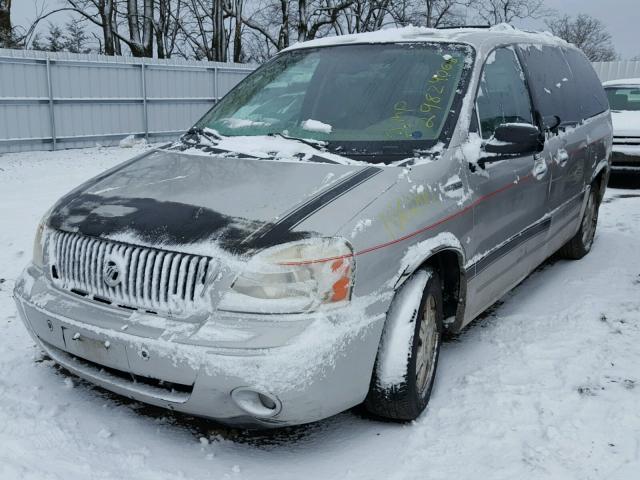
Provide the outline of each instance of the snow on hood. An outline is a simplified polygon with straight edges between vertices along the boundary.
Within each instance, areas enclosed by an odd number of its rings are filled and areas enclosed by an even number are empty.
[[[614,136],[640,136],[640,111],[618,111],[612,110],[611,115],[613,124]]]
[[[356,174],[371,166],[272,161],[256,159],[230,158],[210,154],[206,156],[186,154],[182,152],[156,150],[84,185],[64,198],[54,207],[47,224],[55,229],[157,248],[172,244],[173,250],[202,255],[205,246],[213,244],[222,249],[239,254],[302,238],[332,235],[371,199],[367,192],[354,196],[353,210],[332,213],[332,223],[326,226],[326,231],[305,231],[303,222],[294,228],[279,228],[276,235],[253,235],[259,232],[270,232],[281,219],[304,203],[331,190],[347,176]],[[317,208],[331,208],[330,201]]]

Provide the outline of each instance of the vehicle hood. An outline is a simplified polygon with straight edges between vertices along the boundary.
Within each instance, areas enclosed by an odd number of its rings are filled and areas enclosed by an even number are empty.
[[[613,111],[612,109],[611,114],[613,124],[614,136],[618,137],[633,136],[640,136],[640,111]]]
[[[234,158],[212,155],[195,155],[165,150],[153,150],[85,183],[59,201],[53,208],[47,224],[54,229],[147,246],[174,246],[179,251],[201,253],[200,247],[213,243],[237,255],[274,245],[311,236],[332,235],[380,192],[375,189],[368,190],[362,186],[372,178],[391,169],[370,166],[365,164],[345,165],[259,159]],[[305,231],[303,223],[321,209],[331,208],[332,201],[357,189],[349,211],[336,211],[322,231]],[[397,174],[387,176],[392,180]]]

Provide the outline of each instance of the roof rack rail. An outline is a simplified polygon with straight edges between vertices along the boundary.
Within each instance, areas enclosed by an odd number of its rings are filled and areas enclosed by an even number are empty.
[[[491,25],[487,24],[488,25],[466,25],[446,26],[439,26],[435,28],[438,29],[444,29],[442,30],[449,29],[454,29],[469,28],[486,29],[491,28]]]

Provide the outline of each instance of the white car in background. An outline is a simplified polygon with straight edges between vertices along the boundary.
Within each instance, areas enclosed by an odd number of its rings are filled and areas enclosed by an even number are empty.
[[[630,79],[612,80],[603,83],[610,105],[614,132],[612,153],[611,157],[612,163],[612,171],[640,172],[640,78]]]

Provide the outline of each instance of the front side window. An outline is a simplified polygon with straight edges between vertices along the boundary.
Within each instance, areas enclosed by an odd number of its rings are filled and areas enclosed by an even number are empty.
[[[530,99],[521,66],[513,49],[509,47],[496,49],[491,53],[484,66],[476,101],[476,105],[481,132],[484,139],[489,139],[493,134],[498,126],[505,123],[524,123],[533,124],[533,119]]]
[[[470,46],[450,43],[402,43],[394,44],[347,45],[295,50],[281,54],[245,79],[198,122],[197,127],[212,129],[223,136],[253,136],[281,134],[296,138],[326,141],[329,148],[345,154],[356,153],[395,152],[403,154],[431,146],[450,137],[473,64],[473,50]]]
[[[561,126],[569,126],[574,125],[582,120],[581,105],[584,101],[581,97],[578,84],[562,49],[554,46],[538,45],[520,45],[520,51],[529,76],[531,91],[536,103],[536,107],[544,120],[556,123],[550,119],[554,117],[559,117]]]
[[[605,89],[611,109],[621,111],[640,111],[640,87],[609,87]]]

